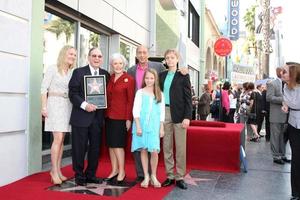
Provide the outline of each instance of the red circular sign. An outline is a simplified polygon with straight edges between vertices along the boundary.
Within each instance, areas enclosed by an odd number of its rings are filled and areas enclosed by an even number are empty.
[[[214,50],[217,55],[222,56],[226,56],[230,54],[232,50],[232,44],[230,40],[226,38],[220,38],[215,42],[214,46]]]

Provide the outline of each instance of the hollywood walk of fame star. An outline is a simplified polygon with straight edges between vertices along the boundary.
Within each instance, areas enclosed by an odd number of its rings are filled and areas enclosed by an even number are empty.
[[[99,94],[100,92],[100,86],[96,79],[95,80],[94,78],[92,83],[88,83],[88,87],[90,88],[90,92],[88,93],[93,94]]]
[[[118,196],[120,195],[127,190],[130,186],[126,186],[110,185],[105,182],[101,183],[103,184],[89,184],[86,186],[81,186],[73,184],[69,187],[63,188],[58,191],[66,192],[70,192],[86,194],[92,194],[99,195],[103,196],[106,189],[107,190],[114,190],[116,191],[112,191],[111,194],[116,194],[110,196]]]
[[[203,181],[209,181],[213,179],[198,178],[191,177],[190,173],[189,175],[188,173],[184,178],[184,180],[187,184],[197,186],[199,185],[195,182],[198,181],[196,182]]]

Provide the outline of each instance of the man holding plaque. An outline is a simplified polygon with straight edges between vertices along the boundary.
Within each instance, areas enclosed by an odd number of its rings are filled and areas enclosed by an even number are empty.
[[[96,48],[91,48],[88,54],[88,59],[89,65],[75,69],[69,83],[69,96],[70,100],[73,105],[70,121],[72,128],[72,159],[73,169],[75,173],[75,184],[83,186],[89,183],[101,183],[101,180],[95,176],[98,165],[98,161],[101,141],[102,129],[104,118],[104,108],[106,108],[106,91],[105,87],[109,79],[110,75],[106,70],[100,69],[100,67],[103,61],[102,54],[100,50]],[[85,152],[87,152],[88,163],[86,169],[84,166]],[[98,92],[91,92],[92,89]],[[86,98],[92,96],[92,98]]]

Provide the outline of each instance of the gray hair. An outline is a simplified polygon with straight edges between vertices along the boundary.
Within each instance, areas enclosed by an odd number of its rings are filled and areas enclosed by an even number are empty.
[[[110,63],[109,61],[111,67],[113,61],[117,59],[121,59],[123,63],[125,69],[126,65],[127,67],[128,62],[124,56],[122,54],[118,53],[113,53],[110,58]]]

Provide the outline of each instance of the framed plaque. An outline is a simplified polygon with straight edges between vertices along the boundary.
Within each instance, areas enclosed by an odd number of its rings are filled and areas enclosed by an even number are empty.
[[[91,104],[93,104],[97,106],[97,109],[103,109],[107,108],[107,104],[106,87],[106,79],[105,75],[85,75],[84,78],[84,85],[85,101]]]

